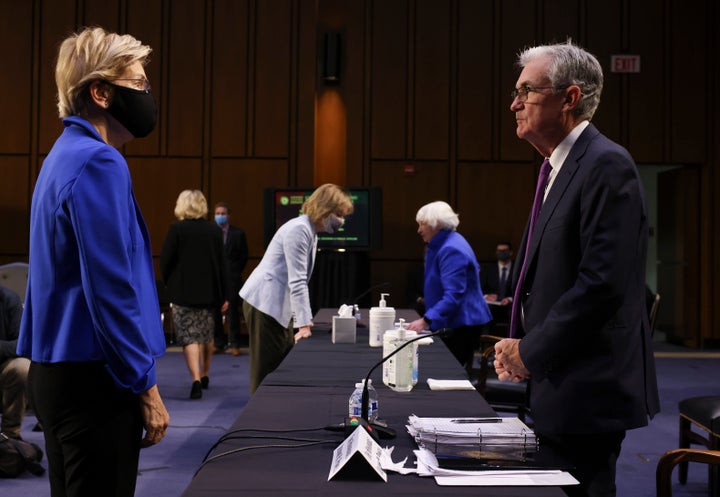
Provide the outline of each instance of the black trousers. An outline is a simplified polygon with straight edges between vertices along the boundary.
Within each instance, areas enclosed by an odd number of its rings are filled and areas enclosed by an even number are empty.
[[[285,328],[279,324],[275,319],[252,306],[244,300],[243,305],[243,312],[248,329],[250,345],[250,388],[251,394],[255,392],[264,378],[276,369],[294,345],[294,332],[292,319]]]
[[[47,364],[31,362],[28,380],[30,401],[44,430],[46,452],[49,465],[49,475],[52,497],[132,497],[135,491],[140,445],[143,432],[143,423],[138,396],[127,390],[118,389],[101,362]]]
[[[580,482],[581,485],[562,487],[566,494],[571,497],[616,497],[616,465],[626,431],[613,432],[583,435],[567,434],[559,434],[545,435],[538,433],[541,445],[550,447],[558,454],[566,459],[576,467],[569,472]]]

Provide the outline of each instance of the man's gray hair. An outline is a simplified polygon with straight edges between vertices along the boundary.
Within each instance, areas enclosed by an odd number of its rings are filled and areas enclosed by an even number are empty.
[[[577,118],[591,120],[599,104],[603,86],[603,73],[601,65],[595,56],[583,49],[573,44],[570,39],[566,43],[549,45],[543,45],[524,49],[518,56],[518,64],[522,69],[531,61],[540,57],[547,57],[551,60],[547,76],[552,86],[557,87],[576,85],[581,89],[582,97],[574,113]]]

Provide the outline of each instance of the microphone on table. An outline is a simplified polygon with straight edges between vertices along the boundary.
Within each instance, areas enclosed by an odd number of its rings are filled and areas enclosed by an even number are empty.
[[[368,421],[369,399],[368,385],[370,377],[374,370],[407,346],[412,343],[425,338],[435,336],[446,337],[450,336],[454,331],[450,328],[444,328],[440,330],[426,334],[422,334],[406,341],[374,365],[368,372],[365,378],[361,399],[361,417],[365,424],[369,425],[373,430],[378,434],[380,438],[389,439],[395,438],[396,434],[395,430],[377,423],[371,423]]]
[[[391,286],[391,282],[387,281],[372,286],[352,300],[351,305],[355,305],[362,298],[374,290]]]

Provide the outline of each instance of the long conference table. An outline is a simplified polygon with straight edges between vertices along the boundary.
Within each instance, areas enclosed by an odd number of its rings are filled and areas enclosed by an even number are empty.
[[[382,357],[382,348],[371,348],[368,344],[367,319],[360,319],[355,343],[332,343],[330,331],[334,310],[321,309],[315,317],[312,338],[299,341],[276,370],[264,379],[228,432],[235,433],[213,449],[211,456],[228,453],[203,465],[184,492],[183,497],[259,496],[281,497],[286,496],[321,497],[414,496],[561,497],[566,494],[558,487],[442,487],[436,484],[434,478],[388,472],[388,481],[328,479],[334,449],[344,440],[344,433],[321,430],[328,425],[342,423],[348,412],[348,400],[355,386]],[[494,416],[494,411],[478,392],[465,390],[431,391],[426,378],[447,379],[466,379],[465,372],[440,339],[435,338],[432,344],[419,346],[419,383],[409,392],[395,392],[382,384],[382,367],[378,367],[371,377],[379,397],[379,417],[398,433],[396,439],[380,441],[380,446],[393,446],[392,460],[397,462],[407,457],[406,467],[413,463],[416,444],[404,427],[410,414],[426,417],[471,417]],[[412,310],[398,310],[398,316],[409,321],[418,317]],[[304,440],[322,440],[328,443],[303,447]]]

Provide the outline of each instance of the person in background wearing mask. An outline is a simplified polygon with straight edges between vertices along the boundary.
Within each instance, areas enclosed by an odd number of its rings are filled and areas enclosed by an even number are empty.
[[[230,224],[231,210],[226,202],[218,202],[214,209],[214,218],[223,233],[225,252],[227,256],[228,284],[229,289],[228,300],[229,306],[227,314],[229,323],[229,348],[232,355],[236,356],[240,355],[241,338],[240,319],[240,300],[239,292],[243,282],[242,273],[247,263],[248,257],[248,247],[245,232],[241,229]],[[215,320],[214,341],[215,353],[225,353],[226,340],[222,317],[222,312],[218,309]]]
[[[342,227],[345,217],[353,212],[353,205],[349,195],[335,184],[324,184],[316,189],[301,207],[301,215],[283,224],[277,231],[270,242],[262,259],[240,291],[240,296],[244,299],[243,311],[250,337],[250,389],[253,394],[265,376],[275,370],[295,343],[311,336],[312,318],[308,284],[312,273],[317,247],[317,232],[334,233]]]
[[[481,273],[481,286],[485,292],[484,296],[485,300],[489,305],[490,310],[493,316],[493,322],[491,325],[491,332],[495,334],[499,333],[499,327],[506,328],[509,324],[509,310],[513,298],[512,275],[512,260],[513,252],[511,243],[507,241],[503,241],[497,244],[496,251],[496,256],[497,262],[492,264],[488,264],[483,267]]]
[[[28,283],[17,352],[31,361],[28,379],[30,402],[43,428],[52,496],[101,495],[115,497],[134,496],[140,449],[158,443],[165,435],[170,419],[157,387],[156,359],[166,352],[158,301],[149,234],[134,196],[128,165],[119,150],[132,139],[147,136],[156,126],[157,109],[144,68],[152,49],[129,35],[119,35],[95,26],[71,35],[61,43],[55,67],[59,113],[65,128],[46,157],[38,176],[31,204]]]

